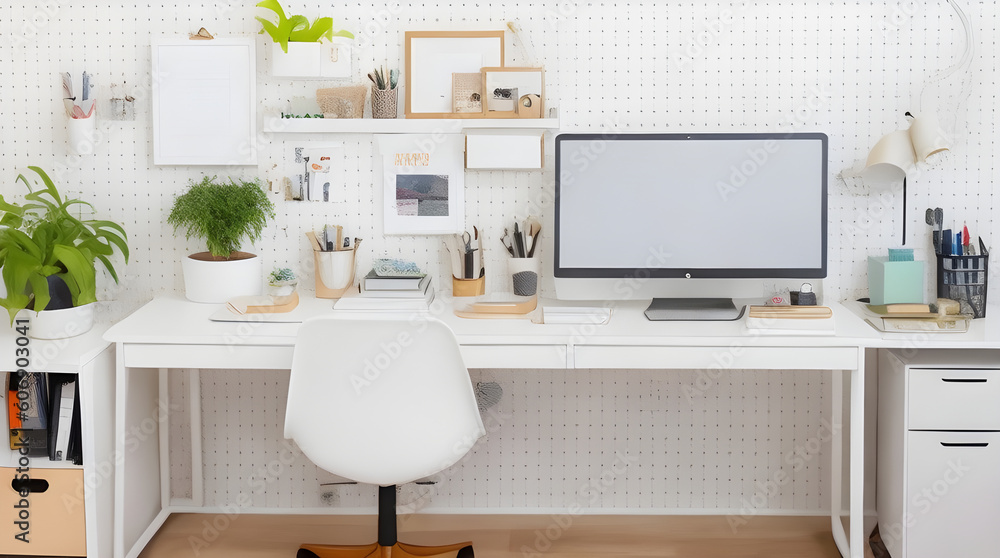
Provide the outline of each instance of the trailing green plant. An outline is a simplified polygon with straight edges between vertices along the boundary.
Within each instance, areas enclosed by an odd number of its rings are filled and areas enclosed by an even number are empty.
[[[100,261],[116,283],[120,280],[110,259],[116,246],[127,263],[129,256],[126,233],[121,226],[111,221],[83,219],[73,216],[69,210],[75,206],[94,208],[90,203],[77,199],[63,198],[50,178],[40,167],[27,167],[37,175],[41,182],[33,184],[21,173],[16,180],[22,182],[29,191],[21,205],[6,200],[0,194],[0,264],[7,297],[0,299],[0,305],[7,309],[12,323],[17,312],[30,306],[36,311],[46,309],[51,299],[48,280],[49,276],[57,276],[65,283],[70,293],[73,307],[96,302],[96,276],[95,261]]]
[[[331,40],[335,36],[353,39],[355,35],[345,30],[333,32],[333,19],[329,17],[322,17],[317,19],[311,24],[306,16],[296,15],[287,18],[278,0],[263,0],[255,6],[271,11],[274,15],[266,18],[259,16],[254,17],[263,25],[260,33],[267,32],[274,42],[281,45],[283,52],[288,53],[288,42],[319,42],[324,38]]]
[[[238,250],[244,239],[254,242],[260,239],[261,234],[269,219],[275,218],[274,206],[268,197],[259,178],[251,181],[229,179],[228,182],[216,183],[216,177],[205,177],[199,182],[191,181],[188,191],[177,197],[167,221],[177,229],[183,227],[187,229],[186,238],[196,237],[204,240],[210,253],[216,258],[227,259]]]

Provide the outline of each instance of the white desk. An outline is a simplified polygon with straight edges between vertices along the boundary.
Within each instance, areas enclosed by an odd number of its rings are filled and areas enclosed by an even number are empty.
[[[642,314],[646,302],[617,302],[610,322],[603,326],[534,324],[524,319],[463,319],[455,317],[446,303],[431,315],[447,323],[457,334],[468,368],[720,369],[831,370],[838,374],[850,374],[851,429],[849,538],[840,516],[842,443],[839,430],[833,438],[831,515],[834,538],[844,556],[863,557],[864,423],[864,348],[880,341],[876,332],[850,311],[834,303],[836,336],[749,335],[742,322],[648,322]],[[109,330],[105,338],[117,343],[116,442],[126,457],[117,466],[115,498],[115,558],[135,558],[170,514],[181,509],[171,506],[167,430],[158,423],[158,440],[125,450],[127,428],[157,414],[157,401],[165,405],[167,369],[289,369],[298,324],[212,322],[208,318],[219,306],[191,303],[175,295],[154,300]],[[201,506],[200,462],[193,463],[192,507],[183,508],[186,512]],[[192,408],[191,426],[194,461],[200,459],[199,412]],[[332,301],[303,298],[301,304],[312,313],[332,312]],[[834,402],[843,401],[843,375],[834,382]],[[841,405],[833,404],[833,422],[842,424]],[[192,382],[191,404],[201,401],[197,382]],[[159,374],[137,373],[132,369],[159,369]]]

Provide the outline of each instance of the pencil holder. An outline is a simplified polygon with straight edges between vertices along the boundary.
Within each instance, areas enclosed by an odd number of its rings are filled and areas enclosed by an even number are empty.
[[[537,293],[538,278],[540,271],[540,262],[538,258],[512,258],[508,260],[508,272],[511,277],[513,290],[514,294],[520,296],[531,296]]]
[[[485,275],[476,279],[466,279],[452,278],[453,292],[453,297],[466,297],[479,296],[485,294]]]
[[[378,119],[394,119],[397,115],[397,89],[393,89],[381,90],[373,87],[371,97],[372,117]]]
[[[329,252],[314,250],[315,276],[315,286],[317,298],[339,298],[353,286],[355,273],[356,249],[336,251]]]
[[[92,116],[88,118],[69,118],[67,121],[68,145],[70,154],[75,155],[92,155],[95,151],[96,126],[97,116]]]
[[[989,255],[984,243],[980,237],[979,242],[981,255],[971,256],[945,255],[937,254],[937,296],[958,301],[961,306],[961,312],[965,314],[971,313],[974,318],[985,318],[986,311],[988,279],[988,265]]]

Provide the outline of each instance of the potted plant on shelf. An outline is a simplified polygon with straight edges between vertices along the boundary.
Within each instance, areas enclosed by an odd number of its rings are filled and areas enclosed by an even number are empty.
[[[306,16],[298,15],[286,16],[278,0],[263,0],[256,5],[261,15],[255,17],[262,25],[261,33],[267,33],[274,42],[272,48],[272,75],[276,77],[317,78],[350,78],[352,73],[352,47],[354,35],[346,30],[334,32],[332,17],[319,17],[311,24]]]
[[[111,259],[116,247],[127,263],[129,255],[126,232],[119,224],[105,220],[82,219],[73,215],[70,209],[94,208],[91,204],[78,199],[63,198],[45,171],[38,167],[29,167],[41,181],[33,184],[23,173],[17,177],[29,190],[24,203],[19,205],[0,197],[0,263],[5,294],[0,303],[8,311],[12,326],[20,311],[29,324],[28,335],[39,339],[52,339],[70,337],[88,332],[93,324],[93,304],[96,300],[96,261],[100,261],[117,284],[118,276]]]
[[[192,181],[189,190],[176,198],[167,221],[177,229],[183,227],[187,229],[186,238],[196,237],[205,240],[208,251],[192,254],[182,260],[186,297],[194,302],[221,303],[238,296],[260,295],[262,291],[263,270],[260,258],[255,255],[238,250],[243,240],[258,241],[268,220],[275,217],[273,204],[268,198],[259,179],[250,181],[230,179],[218,184],[215,176],[203,178],[200,182]]]

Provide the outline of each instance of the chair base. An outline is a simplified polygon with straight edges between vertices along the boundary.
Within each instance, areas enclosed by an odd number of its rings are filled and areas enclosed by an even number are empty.
[[[297,553],[296,558],[475,558],[471,541],[444,546],[420,546],[398,543],[392,546],[383,546],[376,543],[368,545],[331,545],[305,544],[301,546]]]

